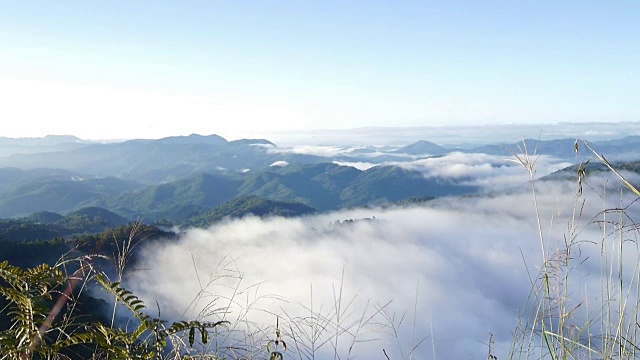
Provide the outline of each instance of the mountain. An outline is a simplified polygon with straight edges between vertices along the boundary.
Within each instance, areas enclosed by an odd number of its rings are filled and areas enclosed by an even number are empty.
[[[65,216],[57,213],[47,212],[41,212],[35,213],[27,217],[15,219],[0,219],[0,241],[19,242],[31,242],[41,240],[50,240],[79,234],[103,232],[108,229],[114,228],[128,224],[130,221],[111,212],[105,209],[94,207],[87,207],[69,213]]]
[[[167,218],[175,221],[194,216],[215,206],[219,205],[236,197],[241,181],[233,178],[202,173],[197,175],[177,181],[151,186],[141,190],[121,195],[107,202],[108,207],[114,211],[128,218],[143,218],[147,220],[154,220],[162,218]]]
[[[52,264],[64,257],[68,258],[87,254],[93,256],[97,254],[104,255],[104,259],[93,257],[93,265],[101,265],[103,270],[112,271],[113,264],[111,257],[119,251],[116,241],[121,244],[132,236],[134,243],[144,240],[146,242],[164,239],[175,239],[175,233],[163,231],[153,226],[137,223],[131,223],[115,227],[90,228],[86,227],[81,231],[65,228],[59,224],[36,224],[23,219],[0,219],[0,261],[8,260],[19,266],[35,266],[42,263]],[[135,262],[138,253],[135,249],[130,260]]]
[[[63,215],[57,213],[46,211],[41,211],[24,218],[25,221],[33,223],[44,224],[53,224],[65,218]]]
[[[395,153],[400,153],[414,155],[439,155],[444,154],[450,152],[450,151],[438,145],[428,141],[421,140],[414,143],[396,150]]]
[[[24,170],[10,166],[9,168],[0,168],[0,194],[18,186],[23,185],[28,182],[40,180],[42,181],[49,180],[67,180],[75,178],[83,178],[80,174],[66,170],[46,168],[28,170]]]
[[[541,180],[576,180],[578,175],[578,169],[581,164],[574,164],[542,177]],[[640,161],[615,161],[611,163],[612,167],[622,174],[624,177],[626,172],[640,174]],[[601,173],[612,174],[607,166],[600,162],[590,161],[584,164],[585,174],[587,176]]]
[[[99,207],[92,206],[88,207],[85,207],[75,211],[69,213],[62,219],[57,222],[64,221],[69,222],[70,219],[84,218],[94,222],[98,222],[102,224],[105,228],[109,228],[116,227],[129,223],[130,221],[114,213]]]
[[[292,164],[281,168],[272,167],[250,175],[239,189],[239,195],[253,195],[283,201],[292,201],[302,203],[322,211],[340,208],[342,204],[340,197],[342,190],[354,181],[359,175],[361,171],[352,167],[338,165],[331,163],[322,163],[318,164]]]
[[[512,151],[516,153],[521,153],[526,152],[530,154],[539,154],[550,155],[562,158],[574,157],[574,146],[576,139],[566,139],[548,140],[544,141],[532,139],[526,139],[520,142],[508,144],[494,144],[477,147],[467,150],[464,152],[479,153],[484,153],[494,155],[507,155]]]
[[[348,206],[391,203],[411,197],[427,196],[431,197],[471,193],[478,189],[442,180],[425,178],[421,173],[396,166],[377,166],[364,171],[351,167],[328,163],[318,164],[292,164],[282,167],[271,167],[258,171],[231,177],[203,173],[192,177],[160,185],[152,186],[142,190],[122,195],[108,203],[108,208],[127,218],[143,217],[147,222],[164,218],[172,222],[185,223],[191,219],[200,217],[226,202],[237,198],[256,197],[268,200],[291,203],[299,203],[321,211],[333,210]],[[204,220],[192,220],[201,224]],[[217,219],[215,214],[208,217]]]
[[[577,140],[581,150],[580,156],[590,156],[589,151],[584,148],[582,140],[564,138],[566,139],[544,140],[526,139],[517,143],[485,145],[468,149],[462,151],[472,153],[485,153],[495,155],[507,155],[511,151],[518,153],[526,151],[530,154],[549,155],[570,160],[576,160],[576,155],[574,149]],[[627,136],[620,139],[588,142],[596,152],[606,154],[608,159],[634,159],[640,157],[640,136]]]
[[[550,155],[566,159],[575,159],[573,148],[576,139],[539,140],[527,139],[522,142],[486,145],[469,148],[446,148],[424,140],[400,148],[380,147],[359,147],[351,149],[345,148],[334,155],[326,157],[293,153],[288,149],[280,149],[270,141],[263,139],[246,139],[229,141],[217,135],[201,135],[193,134],[188,136],[176,136],[153,140],[138,139],[115,143],[83,143],[71,137],[32,140],[2,139],[7,146],[27,146],[14,144],[30,143],[54,144],[46,146],[62,146],[68,144],[81,147],[38,153],[23,153],[0,157],[0,167],[13,167],[25,170],[39,168],[56,168],[87,175],[104,177],[109,176],[133,180],[151,185],[174,181],[201,173],[222,174],[258,171],[278,161],[285,161],[290,164],[312,164],[335,161],[376,163],[405,161],[430,155],[441,155],[454,151],[472,152],[508,156],[509,150],[518,152],[525,149],[530,153]],[[604,141],[595,141],[591,143],[597,151],[617,157],[636,157],[640,155],[640,136],[628,136],[620,139]]]
[[[14,154],[31,154],[48,152],[63,151],[82,148],[88,144],[77,137],[65,135],[49,135],[41,138],[14,138],[0,137],[0,157],[8,156]]]
[[[358,206],[396,202],[407,198],[421,196],[428,196],[432,197],[465,194],[477,191],[475,187],[460,185],[444,180],[426,178],[419,171],[404,169],[398,166],[389,166],[379,165],[371,168],[363,172],[347,187],[341,193],[342,206]]]
[[[207,227],[225,218],[236,218],[251,214],[262,217],[265,216],[275,216],[292,217],[310,214],[315,212],[315,209],[300,203],[269,200],[255,196],[243,196],[225,203],[199,216],[193,218],[183,224],[184,225],[202,227]]]
[[[0,165],[11,165],[0,169],[0,217],[17,217],[40,212],[65,213],[89,206],[105,208],[127,219],[141,218],[148,221],[166,220],[178,223],[199,216],[228,201],[245,196],[257,196],[268,200],[300,203],[322,211],[371,204],[391,203],[410,197],[434,197],[472,193],[478,190],[446,179],[428,178],[417,172],[390,165],[377,165],[362,171],[350,166],[340,166],[327,160],[339,159],[355,160],[372,163],[386,161],[399,162],[430,156],[426,153],[442,153],[450,150],[427,141],[420,141],[401,148],[373,147],[345,148],[334,157],[293,154],[264,139],[246,139],[230,141],[216,135],[205,136],[193,134],[188,136],[177,136],[154,140],[141,139],[109,144],[83,144],[84,148],[60,152],[14,155],[0,159]],[[573,151],[575,139],[541,141],[528,139],[521,143],[489,145],[455,151],[480,152],[505,156],[511,150],[550,155],[571,159],[576,162],[590,154],[583,150],[577,158]],[[612,158],[623,155],[636,158],[640,152],[640,136],[628,136],[619,140],[592,142],[594,148]],[[47,144],[76,140],[76,138],[53,138],[45,140]],[[52,214],[41,213],[39,223],[53,222]],[[38,165],[50,168],[31,168]],[[287,166],[269,166],[275,163]]]
[[[8,146],[12,145],[25,146],[53,146],[68,143],[77,143],[82,142],[82,139],[76,137],[71,135],[48,135],[44,137],[11,138],[5,137],[0,137],[0,146]]]
[[[57,226],[49,224],[32,223],[24,220],[14,219],[0,219],[0,242],[31,242],[41,240],[48,240],[63,236],[63,230]]]
[[[260,146],[275,147],[277,146],[273,143],[267,140],[263,139],[242,139],[238,140],[234,140],[229,142],[230,145],[237,146],[243,146],[247,145],[254,146]]]
[[[123,180],[111,177],[103,178],[92,178],[86,179],[68,174],[55,172],[50,176],[41,177],[35,176],[30,180],[25,179],[19,171],[16,179],[22,179],[22,181],[15,180],[12,187],[0,193],[0,218],[7,217],[25,216],[36,212],[45,211],[64,213],[75,210],[81,207],[96,204],[102,204],[105,198],[110,198],[126,192],[141,188],[141,184],[131,181]],[[37,173],[38,171],[32,170],[25,173]],[[3,172],[7,178],[8,172]]]
[[[120,216],[105,209],[97,207],[87,207],[68,213],[65,217],[55,222],[54,224],[64,229],[64,235],[105,232],[108,229],[114,228],[128,224],[130,221]]]
[[[147,140],[150,142],[155,142],[159,144],[179,144],[183,145],[202,144],[210,145],[215,146],[223,146],[229,143],[228,141],[222,137],[214,134],[213,135],[205,136],[197,134],[192,134],[188,136],[174,136],[162,138],[156,141],[152,140]]]
[[[131,140],[118,143],[94,144],[87,145],[79,149],[33,154],[14,154],[0,159],[0,167],[15,167],[23,169],[31,169],[44,167],[61,169],[96,176],[113,176],[124,179],[132,179],[149,184],[157,184],[176,180],[204,172],[212,173],[241,172],[250,169],[261,169],[277,161],[286,161],[290,163],[302,163],[319,162],[322,158],[310,155],[274,152],[275,145],[264,139],[248,139],[229,142],[220,136],[214,135],[204,136],[193,134],[189,136],[168,137],[156,140]]]

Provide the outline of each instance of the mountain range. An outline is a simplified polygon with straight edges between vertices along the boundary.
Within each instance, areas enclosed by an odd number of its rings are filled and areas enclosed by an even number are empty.
[[[435,197],[475,193],[478,188],[443,178],[429,178],[417,171],[385,163],[390,161],[394,163],[440,156],[453,152],[509,155],[509,151],[542,154],[577,161],[573,150],[576,139],[563,139],[546,141],[526,140],[518,143],[486,145],[472,148],[444,147],[428,141],[421,141],[402,147],[360,147],[325,156],[297,153],[289,149],[281,149],[266,139],[248,139],[229,141],[217,135],[202,136],[194,134],[153,140],[131,140],[114,143],[90,143],[71,136],[20,139],[0,138],[0,149],[27,148],[31,150],[0,157],[0,218],[21,217],[44,211],[66,214],[85,207],[100,207],[129,220],[141,218],[150,221],[165,219],[177,224],[206,223],[206,214],[217,220],[216,208],[235,199],[252,199],[255,204],[255,197],[274,202],[269,204],[274,210],[266,213],[286,212],[286,204],[295,204],[301,212],[333,210],[348,207],[394,203],[408,198]],[[640,136],[630,136],[620,139],[595,142],[591,144],[598,151],[623,158],[637,156],[640,145]],[[373,165],[365,170],[335,163],[366,161]],[[244,207],[237,204],[230,208]]]
[[[138,183],[111,177],[78,180],[73,177],[60,178],[71,174],[64,172],[53,172],[51,177],[36,177],[29,181],[18,183],[0,195],[0,217],[26,216],[37,211],[45,211],[65,213],[86,206],[99,206],[129,219],[143,218],[150,221],[161,219],[179,222],[201,215],[215,207],[239,197],[256,196],[277,201],[296,202],[317,210],[324,211],[348,207],[395,202],[409,197],[457,195],[474,192],[475,188],[445,181],[425,178],[420,172],[395,166],[376,166],[364,171],[331,163],[293,164],[284,167],[272,166],[255,172],[227,175],[202,173],[182,179],[157,185],[142,186]],[[20,178],[36,170],[25,171],[19,170]]]
[[[18,139],[0,138],[0,168],[13,167],[25,170],[44,168],[62,169],[88,176],[115,177],[150,184],[172,181],[200,173],[222,174],[260,170],[274,163],[284,161],[291,164],[304,164],[339,161],[346,162],[367,162],[378,164],[385,162],[421,158],[454,152],[479,153],[498,155],[509,155],[511,151],[517,152],[526,149],[530,153],[553,156],[566,159],[574,159],[573,148],[576,139],[540,140],[526,139],[520,142],[484,145],[471,148],[445,147],[424,140],[402,147],[361,147],[329,156],[322,156],[298,153],[289,149],[282,149],[266,139],[248,139],[229,141],[217,135],[204,136],[193,134],[188,136],[177,136],[154,140],[141,139],[110,143],[89,143],[70,136]],[[619,139],[593,142],[591,146],[603,153],[631,157],[637,155],[640,144],[640,136],[629,136]]]

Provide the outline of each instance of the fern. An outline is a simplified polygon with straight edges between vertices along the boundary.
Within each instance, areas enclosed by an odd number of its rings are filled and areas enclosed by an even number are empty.
[[[190,347],[194,347],[196,331],[200,333],[200,339],[201,343],[206,344],[209,338],[209,330],[229,323],[226,321],[210,322],[190,321],[184,321],[174,322],[168,329],[160,318],[153,318],[143,312],[146,307],[143,302],[135,295],[131,292],[123,288],[119,282],[110,282],[102,275],[97,275],[96,280],[105,290],[111,294],[131,312],[134,317],[140,321],[140,325],[132,332],[123,332],[117,329],[112,329],[101,327],[99,333],[114,339],[120,340],[121,343],[126,345],[126,349],[142,350],[148,354],[159,354],[163,352],[167,346],[167,340],[171,337],[184,332],[188,332],[188,342]],[[103,344],[104,341],[97,341]],[[93,339],[94,341],[103,339]]]
[[[12,319],[9,329],[0,331],[0,345],[7,350],[6,358],[28,358],[34,353],[39,353],[43,355],[48,355],[52,352],[45,343],[45,333],[51,324],[46,323],[50,303],[53,298],[52,294],[66,282],[62,271],[58,268],[43,264],[27,270],[23,270],[4,261],[0,263],[0,294],[9,302],[7,315]]]

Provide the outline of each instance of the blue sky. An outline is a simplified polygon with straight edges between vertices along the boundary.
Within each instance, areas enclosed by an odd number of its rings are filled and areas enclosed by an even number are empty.
[[[121,138],[216,133],[232,138],[265,131],[286,131],[377,126],[426,126],[640,120],[640,1],[280,1],[86,1],[0,1],[0,96],[6,103],[0,107],[1,136],[41,136],[49,133],[72,134],[87,138]]]

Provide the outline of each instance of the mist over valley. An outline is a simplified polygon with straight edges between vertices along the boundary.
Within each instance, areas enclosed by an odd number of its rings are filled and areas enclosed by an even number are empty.
[[[622,209],[629,222],[636,220],[635,195],[577,138],[479,144],[472,147],[436,144],[425,139],[402,145],[360,144],[327,145],[319,144],[279,146],[265,138],[228,141],[219,135],[193,135],[100,144],[71,137],[32,139],[0,139],[0,146],[13,152],[0,158],[0,244],[4,258],[30,267],[41,260],[52,262],[67,252],[115,256],[118,235],[126,239],[133,223],[144,223],[146,238],[134,248],[122,284],[147,304],[157,303],[163,317],[173,321],[195,318],[205,321],[229,320],[228,334],[218,340],[220,348],[241,348],[256,355],[272,334],[276,316],[292,352],[309,357],[312,342],[317,359],[354,354],[368,358],[379,357],[383,349],[392,358],[476,358],[486,355],[490,338],[492,352],[506,358],[524,352],[513,341],[528,330],[522,326],[536,306],[530,296],[549,257],[571,243],[573,281],[565,281],[558,275],[559,294],[568,296],[567,304],[580,308],[580,298],[599,291],[601,246],[606,209]],[[638,183],[640,168],[635,157],[640,147],[640,137],[630,136],[587,142],[605,155],[629,182]],[[632,281],[637,253],[626,251],[610,257],[624,259],[623,281]],[[587,321],[585,313],[576,313],[571,321]],[[108,261],[102,261],[108,275],[116,276]],[[127,323],[127,314],[120,310],[118,320]],[[109,297],[96,291],[93,295],[108,302]],[[635,242],[624,242],[622,249],[636,247]],[[629,294],[626,301],[636,301],[636,294]],[[634,227],[623,231],[633,237]],[[591,331],[602,331],[596,323]]]
[[[3,1],[0,22],[0,360],[51,359],[263,360],[443,360],[478,359],[497,360],[640,359],[640,48],[638,44],[640,1],[373,1],[65,1]]]

